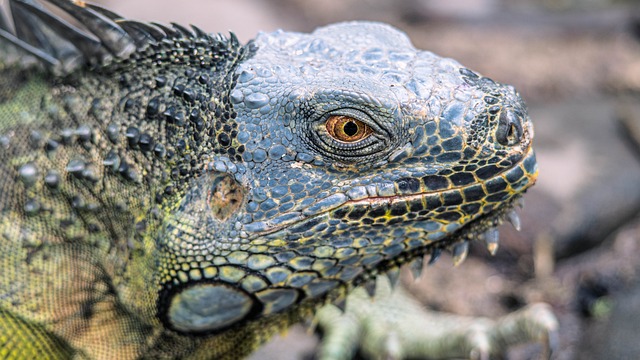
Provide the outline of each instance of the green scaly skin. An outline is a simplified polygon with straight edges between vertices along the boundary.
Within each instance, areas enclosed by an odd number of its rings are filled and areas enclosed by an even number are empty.
[[[309,316],[327,302],[341,301],[351,290],[424,255],[450,247],[459,258],[465,254],[467,241],[499,223],[516,198],[536,181],[537,169],[531,145],[533,131],[524,106],[514,88],[493,82],[448,59],[414,49],[404,34],[383,24],[349,23],[330,26],[309,34],[275,32],[241,46],[234,37],[214,36],[176,26],[168,28],[125,21],[107,10],[64,0],[49,1],[81,21],[93,38],[80,37],[32,0],[10,1],[18,35],[0,32],[0,46],[5,52],[0,70],[0,283],[0,352],[2,358],[243,358],[272,335]],[[37,57],[45,66],[26,64]]]

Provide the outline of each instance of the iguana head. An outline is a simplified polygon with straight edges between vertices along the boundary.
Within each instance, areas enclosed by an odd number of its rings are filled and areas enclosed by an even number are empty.
[[[163,239],[163,251],[171,254],[167,268],[176,268],[164,283],[160,304],[165,322],[175,330],[191,333],[212,333],[255,317],[286,311],[304,301],[338,297],[345,290],[410,261],[451,246],[458,257],[466,255],[467,239],[485,237],[493,251],[497,245],[496,233],[482,234],[499,224],[514,200],[534,182],[538,172],[532,147],[533,129],[521,98],[511,86],[499,84],[468,69],[453,60],[415,49],[403,33],[383,24],[354,22],[329,26],[308,34],[278,32],[259,35],[251,45],[253,54],[236,67],[228,96],[231,116],[216,129],[216,152],[205,174],[194,180]]]
[[[0,139],[6,149],[14,138],[31,138],[37,150],[48,154],[29,161],[19,152],[12,156],[11,172],[33,198],[22,205],[24,224],[53,224],[63,244],[86,244],[99,263],[115,258],[105,279],[129,312],[140,309],[149,324],[166,327],[185,334],[211,334],[257,319],[342,297],[349,290],[385,272],[394,274],[399,266],[451,247],[457,260],[465,256],[468,240],[483,236],[492,251],[498,244],[494,227],[508,214],[513,202],[534,182],[538,172],[532,148],[533,129],[522,100],[511,86],[501,85],[450,60],[414,48],[403,33],[386,25],[357,22],[332,25],[308,34],[277,32],[261,35],[243,47],[235,37],[211,36],[196,28],[138,23],[81,1],[50,1],[83,24],[82,30],[53,14],[36,1],[11,1],[15,35],[0,22],[0,46],[12,44],[46,64],[55,89],[37,101],[46,111],[51,129],[29,133],[28,123]],[[15,126],[15,111],[4,111]]]

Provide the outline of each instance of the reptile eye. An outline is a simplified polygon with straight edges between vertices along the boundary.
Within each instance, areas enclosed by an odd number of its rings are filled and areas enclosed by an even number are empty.
[[[331,137],[339,141],[347,143],[352,143],[363,140],[370,136],[373,132],[371,127],[361,121],[348,116],[338,115],[333,115],[328,118],[325,124],[327,131]]]

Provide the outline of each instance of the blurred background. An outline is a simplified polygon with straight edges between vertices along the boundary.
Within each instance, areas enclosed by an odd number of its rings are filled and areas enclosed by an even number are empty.
[[[166,23],[194,24],[210,32],[235,32],[242,41],[250,40],[259,31],[287,30],[307,32],[328,23],[349,20],[373,20],[387,22],[405,31],[416,46],[452,58],[495,80],[515,85],[527,102],[536,128],[536,146],[541,174],[538,183],[525,197],[526,205],[521,213],[523,228],[519,233],[508,226],[501,227],[501,249],[491,258],[481,244],[475,245],[465,263],[454,270],[450,259],[445,258],[429,268],[419,282],[405,281],[406,285],[425,305],[435,309],[468,315],[499,316],[532,302],[543,301],[551,304],[560,321],[560,339],[554,359],[640,359],[640,260],[640,97],[640,4],[635,1],[596,0],[328,0],[322,1],[288,0],[261,1],[257,0],[135,0],[93,0],[128,18]],[[300,326],[267,345],[254,355],[253,359],[311,359],[317,339]],[[540,357],[540,345],[514,347],[508,355],[508,359],[535,359]]]

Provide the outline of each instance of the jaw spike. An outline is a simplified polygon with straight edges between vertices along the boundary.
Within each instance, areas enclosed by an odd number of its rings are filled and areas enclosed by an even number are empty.
[[[399,268],[394,268],[390,270],[386,273],[386,274],[390,282],[391,287],[393,290],[396,286],[398,282],[400,273]]]
[[[316,317],[310,317],[312,318],[307,318],[302,320],[301,324],[305,327],[308,334],[311,335],[315,332],[318,326],[318,318]]]
[[[433,265],[439,258],[442,252],[442,249],[440,248],[434,248],[431,253],[428,261],[428,265]]]
[[[346,296],[342,296],[342,297],[335,301],[333,304],[335,306],[343,313],[345,312],[346,308]]]
[[[464,241],[453,245],[452,249],[453,261],[454,266],[457,266],[461,264],[466,258],[468,253],[469,245],[468,241]]]
[[[364,283],[363,286],[364,288],[369,296],[369,297],[373,298],[375,296],[376,288],[376,280],[377,279],[373,278]]]
[[[423,267],[423,258],[421,257],[417,257],[413,262],[409,264],[409,268],[411,272],[414,281],[417,281],[421,276],[422,271]]]
[[[499,232],[496,228],[492,228],[487,230],[484,234],[484,238],[487,249],[491,255],[495,255],[498,249],[499,243]]]
[[[521,224],[520,219],[517,213],[513,209],[508,212],[506,216],[508,221],[510,222],[517,231],[521,231]]]

